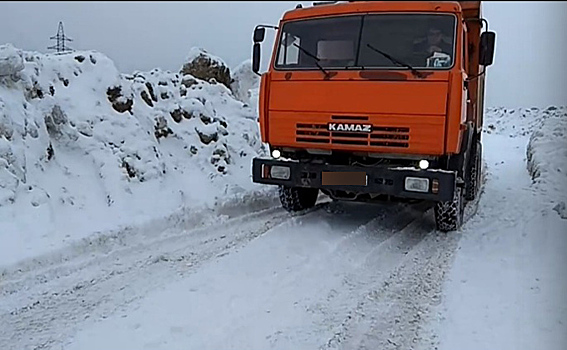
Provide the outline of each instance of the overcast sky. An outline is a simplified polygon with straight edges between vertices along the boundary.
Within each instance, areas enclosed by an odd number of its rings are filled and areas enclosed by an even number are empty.
[[[297,3],[308,5],[312,2],[6,2],[0,3],[0,44],[10,43],[21,49],[48,52],[47,47],[54,44],[48,37],[56,34],[58,22],[63,20],[66,34],[75,40],[69,45],[78,50],[96,50],[108,55],[122,72],[129,73],[135,70],[146,71],[156,67],[173,71],[179,70],[190,48],[197,45],[222,58],[231,68],[251,57],[252,45],[251,39],[254,26],[259,23],[276,24],[284,11],[294,8]],[[484,2],[484,16],[489,22],[489,28],[497,33],[495,63],[487,70],[487,105],[513,107],[544,107],[567,103],[567,2]],[[273,31],[268,31],[263,50],[265,60],[271,51]]]

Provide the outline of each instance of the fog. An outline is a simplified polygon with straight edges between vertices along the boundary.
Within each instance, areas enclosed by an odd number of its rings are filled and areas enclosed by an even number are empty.
[[[49,37],[56,34],[58,22],[63,20],[66,35],[72,38],[71,47],[78,50],[96,50],[108,55],[122,72],[145,71],[158,67],[167,70],[178,71],[191,47],[200,47],[221,58],[232,68],[251,57],[253,28],[257,24],[277,24],[282,14],[300,3],[307,7],[312,2],[1,2],[0,7],[0,44],[9,43],[24,50],[51,52],[46,48],[56,43]],[[484,16],[489,22],[489,29],[497,32],[495,63],[487,71],[486,105],[512,107],[545,107],[549,105],[567,104],[567,39],[566,35],[567,2],[484,2]],[[264,70],[272,48],[274,31],[268,30],[263,47],[263,68]]]

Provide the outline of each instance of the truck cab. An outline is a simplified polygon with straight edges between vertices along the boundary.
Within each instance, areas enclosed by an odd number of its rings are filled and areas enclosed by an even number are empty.
[[[267,71],[261,74],[259,97],[259,124],[262,141],[269,145],[271,158],[254,158],[252,166],[253,182],[278,186],[282,205],[288,211],[300,211],[315,205],[320,191],[337,200],[361,201],[419,199],[435,202],[435,217],[438,229],[448,231],[460,228],[465,204],[479,194],[482,146],[481,141],[486,67],[493,63],[495,33],[481,30],[488,22],[481,16],[481,3],[477,1],[445,2],[348,1],[318,4],[305,8],[299,7],[284,14],[278,26],[258,25],[254,31],[253,70],[259,74],[260,48],[267,27],[275,29],[276,39]]]

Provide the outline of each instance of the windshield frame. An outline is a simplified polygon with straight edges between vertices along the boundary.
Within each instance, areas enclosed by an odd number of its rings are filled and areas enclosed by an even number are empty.
[[[323,66],[326,70],[341,71],[368,70],[409,71],[409,68],[394,65],[386,67],[382,66],[360,66],[359,64],[362,39],[365,21],[367,16],[386,15],[406,15],[410,16],[417,15],[426,15],[449,16],[454,17],[453,27],[452,62],[450,66],[446,67],[413,67],[419,71],[450,71],[456,67],[457,62],[460,58],[456,57],[459,40],[459,23],[457,14],[450,12],[433,12],[429,11],[423,12],[397,12],[369,12],[319,16],[312,18],[302,18],[285,21],[282,25],[277,36],[277,40],[275,43],[276,49],[271,68],[275,71],[316,71],[320,69],[315,65],[312,67],[288,67],[277,64],[282,46],[283,37],[285,33],[284,30],[285,25],[289,23],[304,22],[323,19],[353,17],[361,17],[361,24],[357,42],[356,61],[354,65],[345,67],[329,66]]]

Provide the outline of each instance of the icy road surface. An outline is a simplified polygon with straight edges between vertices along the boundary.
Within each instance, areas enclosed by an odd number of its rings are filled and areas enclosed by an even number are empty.
[[[75,248],[73,253],[47,257],[39,264],[26,263],[2,272],[0,289],[0,349],[64,349],[69,350],[138,349],[432,349],[440,343],[448,349],[463,348],[473,340],[483,348],[518,349],[510,328],[525,326],[532,332],[528,349],[539,344],[548,349],[559,349],[565,329],[565,308],[550,306],[565,293],[564,284],[551,288],[541,285],[539,294],[514,294],[514,288],[530,288],[518,271],[531,265],[528,276],[549,281],[549,268],[566,261],[558,254],[547,254],[539,262],[506,260],[507,249],[491,253],[495,261],[487,260],[485,249],[508,247],[521,256],[530,253],[519,240],[534,228],[524,223],[547,219],[554,231],[566,229],[565,220],[542,217],[524,165],[525,140],[511,140],[495,135],[485,145],[485,149],[500,149],[485,156],[488,171],[481,201],[469,203],[466,224],[462,231],[445,234],[435,231],[432,208],[424,204],[368,204],[321,202],[314,209],[300,215],[292,215],[275,206],[251,213],[224,213],[216,223],[193,229],[158,232],[129,232]],[[534,317],[555,316],[553,320],[536,328],[536,319],[514,324],[508,318],[527,316],[513,309],[520,305],[538,307]],[[565,252],[564,240],[542,241],[532,254]],[[507,288],[508,304],[502,305],[503,300],[490,300],[502,288]],[[493,327],[503,332],[500,339],[487,337]],[[476,327],[473,335],[467,331],[467,324]],[[461,287],[468,278],[469,289]],[[510,181],[511,172],[519,179]]]

